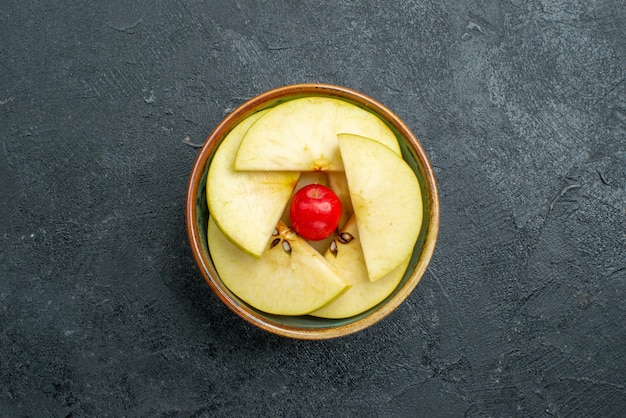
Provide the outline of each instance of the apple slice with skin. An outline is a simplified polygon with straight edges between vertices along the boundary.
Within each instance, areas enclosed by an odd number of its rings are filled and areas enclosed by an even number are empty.
[[[390,128],[376,115],[355,105],[339,99],[320,97],[304,97],[280,104],[271,109],[252,126],[245,136],[237,153],[235,165],[236,170],[289,171],[343,171],[343,166],[336,138],[337,133],[351,133],[371,137],[400,153],[398,142]]]
[[[345,172],[328,172],[328,185],[335,193],[339,198],[342,204],[342,216],[339,224],[339,228],[343,227],[352,216],[354,212],[351,201],[347,181],[345,176]]]
[[[209,211],[217,224],[227,237],[244,251],[258,258],[265,249],[270,239],[271,235],[287,204],[299,177],[299,172],[235,172],[234,162],[240,143],[250,126],[267,111],[261,111],[250,116],[235,127],[224,139],[217,150],[210,165],[207,180],[207,200]]]
[[[334,242],[324,255],[327,261],[339,271],[343,279],[352,285],[348,290],[335,300],[310,314],[314,316],[337,319],[350,317],[366,311],[382,301],[398,286],[408,266],[409,258],[393,270],[375,282],[369,280],[355,218],[351,217],[338,235]]]
[[[222,281],[237,296],[252,306],[264,312],[279,315],[304,315],[329,303],[348,289],[350,285],[343,280],[335,269],[314,249],[281,221],[276,228],[276,233],[259,259],[250,256],[243,252],[226,238],[210,217],[208,228],[208,243],[212,259]]]
[[[370,281],[376,281],[389,273],[396,268],[411,255],[421,228],[423,213],[420,185],[414,172],[402,158],[378,142],[358,135],[340,134],[338,140],[344,165],[349,190]]]

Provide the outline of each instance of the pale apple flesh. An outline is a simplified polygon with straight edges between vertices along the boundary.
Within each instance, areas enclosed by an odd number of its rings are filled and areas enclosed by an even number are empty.
[[[249,117],[236,126],[224,139],[217,150],[210,165],[207,180],[207,201],[210,214],[223,232],[234,243],[247,253],[258,258],[265,249],[273,231],[288,202],[299,177],[298,172],[238,172],[234,170],[234,161],[241,141],[251,125],[267,111],[261,111]]]
[[[351,317],[361,313],[375,306],[382,301],[394,291],[402,279],[407,268],[410,258],[404,261],[396,268],[375,282],[369,280],[355,218],[353,216],[341,230],[332,247],[324,255],[325,259],[341,273],[341,277],[352,286],[339,297],[322,308],[311,313],[314,316],[335,319]]]
[[[421,227],[423,212],[420,188],[416,175],[402,158],[397,138],[386,124],[372,113],[356,105],[338,99],[307,97],[283,103],[245,119],[228,134],[214,155],[207,178],[207,200],[209,207],[208,243],[213,262],[221,280],[236,296],[260,311],[278,315],[312,315],[325,318],[346,318],[364,312],[380,303],[392,293],[404,276]],[[313,246],[287,226],[290,220],[287,206],[296,189],[312,183],[328,185],[339,196],[344,210],[339,234]],[[322,255],[328,244],[332,249]]]
[[[350,133],[364,135],[374,138],[399,154],[399,144],[393,132],[379,117],[360,107],[339,99],[320,97],[304,97],[283,103],[272,108],[252,125],[246,134],[238,150],[235,163],[236,170],[283,171],[343,171],[343,164],[337,141],[337,133]]]
[[[211,257],[221,280],[231,292],[254,308],[267,313],[279,315],[305,315],[324,306],[339,296],[351,286],[341,277],[334,267],[282,222],[277,225],[275,234],[260,258],[254,258],[243,252],[227,238],[210,218],[208,228],[208,240]]]
[[[402,158],[385,146],[376,141],[358,135],[340,134],[338,139],[355,216],[367,269],[370,280],[375,281],[385,276],[410,257],[415,245],[421,228],[423,213],[420,185],[414,172]]]
[[[348,187],[347,181],[345,176],[345,172],[328,172],[328,185],[339,198],[342,204],[342,214],[339,226],[341,228],[351,218],[354,213]]]

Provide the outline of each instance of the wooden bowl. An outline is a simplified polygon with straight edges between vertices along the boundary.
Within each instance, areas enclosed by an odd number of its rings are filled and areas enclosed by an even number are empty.
[[[227,116],[213,131],[202,148],[195,162],[188,185],[186,208],[187,231],[194,257],[206,281],[214,293],[234,312],[249,323],[272,333],[291,338],[316,340],[333,338],[348,335],[373,325],[391,313],[411,294],[425,272],[434,250],[439,228],[439,204],[437,188],[432,168],[419,141],[411,131],[395,114],[378,102],[359,92],[339,86],[320,84],[303,84],[281,87],[261,94],[244,103]],[[219,144],[231,129],[241,121],[257,111],[274,106],[282,102],[305,96],[320,96],[340,99],[361,107],[379,116],[397,136],[404,159],[414,171],[420,183],[424,210],[423,224],[406,273],[395,291],[376,306],[358,315],[343,319],[327,319],[308,316],[282,316],[267,314],[250,306],[233,294],[222,282],[212,261],[207,242],[207,229],[209,214],[206,197],[206,183],[208,168]]]

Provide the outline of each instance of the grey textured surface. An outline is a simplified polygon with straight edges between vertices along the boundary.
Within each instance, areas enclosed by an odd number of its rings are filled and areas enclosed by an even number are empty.
[[[0,416],[10,416],[492,416],[624,417],[626,410],[626,8],[623,1],[352,1],[184,1],[90,2],[4,0],[0,8]],[[248,98],[274,87],[301,82],[333,83],[360,90],[390,107],[418,134],[435,168],[441,193],[442,223],[437,249],[425,278],[405,304],[374,328],[335,341],[307,342],[284,339],[256,330],[234,315],[211,293],[194,264],[186,238],[183,213],[186,184],[197,150],[185,142],[202,143],[224,115]]]

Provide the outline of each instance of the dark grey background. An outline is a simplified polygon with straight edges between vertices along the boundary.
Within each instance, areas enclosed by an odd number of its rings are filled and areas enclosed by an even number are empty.
[[[3,0],[0,11],[0,416],[441,416],[626,417],[626,7],[621,0],[401,1],[180,1],[93,2]],[[440,238],[430,268],[415,292],[396,312],[372,328],[348,337],[320,343],[288,340],[257,330],[234,315],[210,292],[192,258],[184,226],[185,187],[198,150],[186,142],[201,143],[224,116],[247,99],[274,87],[301,82],[333,83],[360,90],[390,107],[416,132],[433,163],[439,183],[442,211]]]

